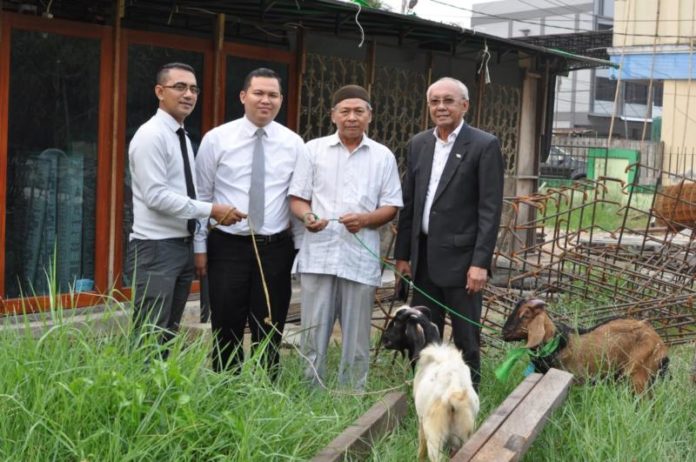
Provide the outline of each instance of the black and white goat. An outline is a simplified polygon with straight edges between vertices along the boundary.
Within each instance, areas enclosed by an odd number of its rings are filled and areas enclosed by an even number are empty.
[[[408,351],[412,366],[415,362],[415,374],[413,390],[415,405],[419,423],[419,460],[425,460],[426,456],[433,462],[446,458],[445,449],[449,448],[450,454],[454,454],[471,435],[475,427],[475,420],[479,410],[479,400],[472,383],[470,371],[462,358],[461,352],[453,346],[441,344],[438,328],[430,321],[430,310],[425,307],[405,307],[399,309],[388,325],[381,340],[385,348],[401,351]]]
[[[421,350],[427,345],[434,343],[440,343],[440,335],[437,326],[431,322],[431,318],[430,309],[424,306],[409,307],[408,305],[404,305],[396,310],[394,316],[389,322],[386,329],[383,334],[381,342],[385,349],[398,351],[402,353],[407,352],[410,363],[414,370]]]

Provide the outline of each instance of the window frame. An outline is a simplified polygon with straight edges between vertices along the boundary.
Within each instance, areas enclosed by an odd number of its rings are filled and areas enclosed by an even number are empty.
[[[112,147],[113,85],[113,43],[111,26],[94,25],[59,19],[50,19],[18,14],[4,11],[0,18],[0,68],[8,70],[0,73],[0,122],[0,144],[0,191],[0,209],[6,211],[8,145],[9,131],[8,127],[11,41],[13,29],[35,32],[43,32],[71,37],[96,39],[100,41],[99,112],[98,128],[96,195],[95,199],[97,204],[109,203],[110,179],[110,162]],[[94,291],[71,294],[67,293],[56,294],[63,306],[80,307],[98,304],[103,301],[108,282],[109,236],[109,207],[95,207]],[[6,314],[38,311],[56,305],[56,300],[47,295],[23,298],[5,299],[5,265],[6,213],[2,212],[0,218],[0,314]]]

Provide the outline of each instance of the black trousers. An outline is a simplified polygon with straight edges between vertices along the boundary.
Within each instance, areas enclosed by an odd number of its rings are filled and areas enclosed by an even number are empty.
[[[467,318],[480,323],[482,305],[482,293],[468,294],[465,286],[459,287],[440,287],[431,280],[427,266],[427,237],[422,236],[419,245],[418,267],[416,268],[414,284],[435,299]],[[480,341],[481,331],[480,327],[469,322],[455,314],[449,313],[455,346],[462,351],[463,359],[471,370],[473,385],[478,392],[480,382]],[[433,323],[437,325],[442,339],[447,311],[415,290],[411,304],[415,306],[427,306],[431,310]],[[466,274],[461,274],[462,279],[466,284]]]
[[[214,230],[209,234],[207,243],[208,265],[208,277],[212,330],[215,338],[215,346],[213,352],[213,368],[218,371],[238,367],[244,360],[242,344],[246,324],[251,331],[252,351],[267,337],[271,340],[262,357],[266,365],[274,376],[279,360],[278,352],[291,297],[291,270],[294,254],[293,240],[289,233],[284,233],[270,242],[257,242],[271,304],[272,327],[264,322],[269,315],[261,275],[250,236],[236,236]]]

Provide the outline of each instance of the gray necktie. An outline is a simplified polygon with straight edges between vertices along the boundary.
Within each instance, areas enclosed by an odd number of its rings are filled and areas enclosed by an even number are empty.
[[[258,232],[262,228],[264,221],[265,197],[265,164],[263,144],[262,139],[265,134],[264,128],[258,128],[255,133],[256,139],[254,147],[252,163],[251,180],[249,192],[249,198],[248,219],[254,232]]]

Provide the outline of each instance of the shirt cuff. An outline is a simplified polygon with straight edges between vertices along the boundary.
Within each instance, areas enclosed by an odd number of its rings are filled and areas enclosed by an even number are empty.
[[[191,201],[195,208],[196,212],[196,218],[201,219],[205,219],[211,216],[212,208],[213,204],[209,202],[205,202],[197,200],[193,200]]]
[[[193,247],[194,251],[194,253],[207,253],[207,243],[204,236],[201,240],[199,237],[203,233],[197,233],[194,237]]]
[[[293,189],[291,188],[288,192],[288,196],[294,196],[304,200],[310,200],[312,196],[310,190],[297,188]]]

